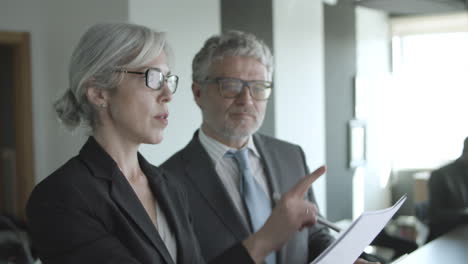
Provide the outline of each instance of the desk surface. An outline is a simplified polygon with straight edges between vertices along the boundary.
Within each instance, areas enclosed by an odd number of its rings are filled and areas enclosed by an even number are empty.
[[[417,263],[432,264],[451,263],[449,264],[468,263],[468,224],[455,229],[444,235],[419,248],[397,263],[400,264],[412,264]]]

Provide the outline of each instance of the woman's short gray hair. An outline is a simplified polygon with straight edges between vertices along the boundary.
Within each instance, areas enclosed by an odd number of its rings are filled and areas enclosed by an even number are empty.
[[[54,107],[59,119],[69,128],[73,129],[82,124],[94,130],[97,121],[96,106],[90,103],[86,96],[87,87],[95,87],[101,89],[112,90],[116,88],[122,79],[122,74],[115,71],[124,68],[134,68],[143,66],[158,56],[164,50],[167,56],[171,55],[168,46],[165,42],[165,34],[150,29],[144,26],[127,23],[102,23],[91,26],[81,38],[73,52],[69,67],[69,87],[61,98],[54,103]]]
[[[253,34],[234,30],[232,30],[220,35],[215,35],[206,40],[203,47],[201,49],[195,56],[192,63],[192,80],[195,82],[201,82],[206,80],[212,71],[211,66],[214,61],[222,59],[226,56],[241,56],[252,57],[259,60],[266,68],[268,81],[272,81],[273,65],[273,56],[268,46],[263,41],[259,39]]]

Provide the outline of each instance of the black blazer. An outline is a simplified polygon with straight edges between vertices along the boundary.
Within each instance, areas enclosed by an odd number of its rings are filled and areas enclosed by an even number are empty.
[[[33,244],[43,262],[47,264],[93,264],[140,263],[145,264],[174,263],[159,234],[133,190],[113,159],[100,147],[93,137],[90,137],[78,155],[70,160],[35,187],[27,206],[27,216]],[[178,263],[204,263],[191,225],[186,195],[172,180],[138,154],[139,163],[148,180],[151,189],[166,216],[171,229],[174,233],[177,241]]]
[[[240,243],[250,235],[250,231],[241,218],[217,174],[211,159],[199,140],[197,131],[188,145],[165,162],[161,167],[186,186],[191,209],[194,228],[199,241],[203,257],[208,261],[223,253],[227,249]],[[253,138],[256,147],[261,155],[269,186],[272,191],[273,205],[277,203],[276,199],[287,191],[308,173],[303,150],[298,146],[256,133]],[[317,224],[310,228],[296,233],[282,249],[277,253],[277,264],[304,264],[315,258],[334,241],[324,226]],[[307,195],[311,202],[315,202],[312,189]],[[242,263],[253,263],[244,259]]]

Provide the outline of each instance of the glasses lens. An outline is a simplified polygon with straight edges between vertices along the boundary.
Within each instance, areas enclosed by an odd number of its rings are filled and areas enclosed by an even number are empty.
[[[172,93],[175,93],[177,89],[178,83],[178,76],[174,75],[169,75],[166,80],[167,82],[168,87]]]
[[[147,72],[146,78],[147,86],[150,88],[157,90],[159,89],[163,86],[164,78],[163,74],[158,70],[156,69],[148,69]]]
[[[264,100],[268,98],[270,96],[271,92],[271,83],[269,82],[250,82],[249,84],[252,97],[258,100]]]
[[[253,81],[247,82],[237,79],[231,79],[228,78],[224,79],[218,79],[219,84],[222,96],[226,98],[234,98],[238,96],[242,91],[245,82],[248,87],[250,89],[250,93],[253,98],[257,100],[264,100],[268,99],[271,93],[271,86],[272,86],[271,82],[261,81]]]
[[[230,98],[238,96],[238,94],[242,91],[243,85],[242,81],[234,79],[220,79],[219,82],[221,90],[223,97]]]

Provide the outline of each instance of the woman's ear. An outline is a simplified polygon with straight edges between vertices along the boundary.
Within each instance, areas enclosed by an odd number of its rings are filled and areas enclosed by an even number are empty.
[[[109,94],[107,90],[97,88],[93,86],[90,86],[86,88],[86,96],[89,102],[90,102],[97,107],[104,108],[106,108],[108,104],[109,98]]]

